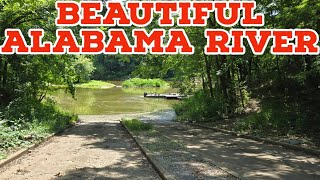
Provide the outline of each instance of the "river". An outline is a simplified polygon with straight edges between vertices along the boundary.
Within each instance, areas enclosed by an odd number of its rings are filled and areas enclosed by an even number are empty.
[[[99,115],[122,114],[139,113],[170,109],[173,103],[178,102],[175,100],[155,99],[145,98],[143,96],[143,92],[151,92],[164,93],[177,92],[177,89],[169,88],[164,89],[158,88],[127,88],[116,87],[108,89],[88,89],[76,88],[76,96],[74,100],[70,94],[65,93],[65,90],[61,89],[57,90],[53,93],[53,98],[62,109],[81,115]],[[120,84],[118,81],[118,83],[112,82],[116,84]]]

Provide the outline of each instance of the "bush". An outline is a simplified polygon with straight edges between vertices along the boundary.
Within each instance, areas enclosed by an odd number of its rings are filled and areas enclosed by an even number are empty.
[[[42,139],[52,133],[57,132],[61,130],[67,126],[75,122],[78,118],[77,116],[70,113],[64,112],[57,108],[52,100],[47,100],[46,102],[42,103],[25,99],[16,99],[14,102],[10,103],[8,107],[3,110],[0,114],[0,159],[3,158],[7,150],[31,144]]]
[[[153,128],[152,124],[142,122],[141,120],[135,119],[130,119],[125,120],[122,120],[123,123],[129,130],[134,131],[149,131],[153,129]]]
[[[131,87],[168,87],[169,85],[168,83],[161,79],[146,79],[135,78],[127,80],[122,83],[122,87],[128,88]]]
[[[206,119],[214,117],[217,118],[221,118],[224,108],[224,103],[222,99],[218,97],[214,99],[208,98],[208,95],[203,91],[199,91],[194,94],[194,95],[187,99],[186,99],[179,103],[173,105],[173,107],[177,114],[180,120],[190,121],[188,120],[196,121],[202,121]]]
[[[237,131],[264,134],[271,134],[269,133],[280,135],[284,135],[288,133],[291,128],[290,113],[288,113],[287,109],[285,106],[278,102],[268,102],[262,106],[262,110],[259,112],[253,113],[242,119],[237,123],[236,128]]]

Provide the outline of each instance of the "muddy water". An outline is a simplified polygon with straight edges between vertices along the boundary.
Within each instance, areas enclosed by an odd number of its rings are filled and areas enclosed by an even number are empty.
[[[175,100],[155,99],[144,98],[143,95],[144,92],[152,92],[163,93],[176,92],[176,89],[169,88],[165,89],[157,88],[127,88],[115,87],[110,89],[85,89],[77,88],[76,93],[77,91],[76,99],[74,99],[62,89],[56,91],[53,95],[59,106],[65,110],[81,115],[99,115],[120,114],[139,113],[148,112],[171,109],[171,105],[176,102]]]

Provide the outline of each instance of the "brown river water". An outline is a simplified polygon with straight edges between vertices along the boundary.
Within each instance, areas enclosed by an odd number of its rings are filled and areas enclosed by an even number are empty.
[[[178,101],[176,100],[156,99],[148,98],[144,98],[143,95],[144,92],[169,93],[173,92],[177,92],[177,89],[169,88],[164,89],[160,88],[127,88],[116,87],[108,89],[94,89],[76,88],[76,96],[74,100],[70,94],[65,93],[65,90],[61,89],[57,90],[53,95],[53,99],[57,101],[58,105],[63,109],[80,115],[99,115],[122,114],[141,113],[172,109],[172,105]],[[120,82],[111,82],[119,86]]]

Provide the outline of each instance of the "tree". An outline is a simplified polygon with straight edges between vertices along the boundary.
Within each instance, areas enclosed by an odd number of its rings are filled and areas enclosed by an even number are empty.
[[[77,55],[79,56],[75,56],[75,60],[72,65],[73,67],[74,65],[76,76],[76,83],[85,82],[89,81],[90,79],[90,77],[95,69],[93,65],[93,62],[88,58],[83,55]]]

